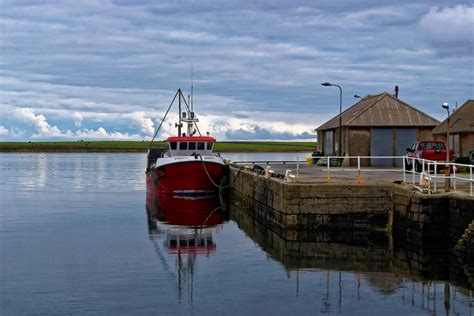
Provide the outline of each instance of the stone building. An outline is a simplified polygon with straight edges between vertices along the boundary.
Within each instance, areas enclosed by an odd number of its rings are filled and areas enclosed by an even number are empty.
[[[469,156],[469,152],[474,149],[474,100],[472,99],[467,101],[459,108],[450,115],[450,149],[454,149],[456,157],[465,157]],[[434,139],[446,142],[447,130],[447,118],[433,130],[433,135]]]
[[[411,146],[416,140],[432,140],[432,129],[439,124],[437,120],[395,97],[387,93],[375,95],[368,95],[342,113],[341,118],[342,132],[341,137],[342,156],[400,156],[405,155],[407,147]],[[319,145],[325,155],[334,155],[338,152],[339,144],[339,114],[316,129]],[[402,159],[373,159],[362,159],[362,165],[376,165],[380,166],[401,165]],[[355,159],[351,159],[350,164],[355,165]]]

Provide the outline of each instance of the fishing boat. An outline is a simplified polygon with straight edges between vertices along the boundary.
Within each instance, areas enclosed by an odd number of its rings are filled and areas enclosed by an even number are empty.
[[[216,139],[208,135],[202,136],[197,125],[198,119],[193,111],[192,102],[187,102],[180,89],[176,93],[150,144],[148,154],[146,176],[147,190],[159,195],[167,194],[180,195],[205,195],[211,193],[216,193],[221,186],[221,182],[223,178],[225,164],[223,158],[213,152]],[[153,142],[169,111],[176,100],[179,108],[178,122],[174,124],[177,129],[177,135],[167,138],[165,142],[166,148],[159,148],[153,147]],[[182,133],[183,124],[186,124],[186,132]]]

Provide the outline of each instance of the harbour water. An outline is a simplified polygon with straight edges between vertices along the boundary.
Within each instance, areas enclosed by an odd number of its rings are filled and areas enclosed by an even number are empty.
[[[134,314],[138,315],[161,314],[212,314],[252,314],[433,315],[472,315],[474,311],[472,291],[453,278],[449,281],[426,267],[407,269],[398,264],[392,240],[384,234],[375,236],[346,236],[335,234],[304,235],[300,238],[269,230],[244,214],[232,200],[229,213],[220,208],[221,200],[196,201],[163,201],[152,219],[148,220],[145,208],[145,154],[89,153],[0,153],[0,315]],[[213,211],[191,223],[176,222],[166,210],[167,205],[172,209],[180,205],[182,210],[197,207]],[[291,159],[305,155],[300,153],[272,154],[223,154],[225,158],[236,160],[270,160]]]

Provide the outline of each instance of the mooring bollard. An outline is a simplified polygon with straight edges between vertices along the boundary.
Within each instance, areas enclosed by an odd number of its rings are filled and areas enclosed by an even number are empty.
[[[269,168],[271,167],[268,164],[265,169],[265,177],[267,178],[271,178],[273,173],[275,172]]]
[[[291,182],[295,180],[295,177],[292,173],[291,175],[292,171],[290,170],[286,170],[285,174],[285,178],[287,182]]]

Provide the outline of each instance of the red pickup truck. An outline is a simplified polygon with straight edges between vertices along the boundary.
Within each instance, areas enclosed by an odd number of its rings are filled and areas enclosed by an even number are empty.
[[[422,171],[422,161],[419,159],[423,159],[440,162],[446,162],[447,150],[444,142],[440,141],[423,141],[414,143],[410,148],[407,148],[407,152],[405,157],[405,163],[406,169],[411,170],[415,165],[415,171],[420,172]],[[450,149],[449,157],[449,161],[452,161],[454,158],[454,151]],[[445,166],[441,165],[439,167],[440,169]],[[427,168],[426,164],[424,168]]]

